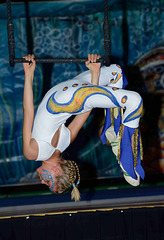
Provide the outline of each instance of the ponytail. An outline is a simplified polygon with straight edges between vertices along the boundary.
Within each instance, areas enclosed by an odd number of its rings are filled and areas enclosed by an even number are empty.
[[[71,192],[71,197],[72,201],[73,199],[77,202],[78,201],[80,201],[80,193],[78,189],[78,186],[80,182],[80,175],[78,165],[73,161],[69,161],[68,165],[69,169],[69,178],[73,188]],[[75,185],[75,183],[76,179],[77,181]]]

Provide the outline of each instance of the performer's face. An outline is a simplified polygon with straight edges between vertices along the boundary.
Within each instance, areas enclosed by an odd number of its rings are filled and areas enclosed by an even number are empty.
[[[48,186],[51,191],[56,192],[57,192],[58,186],[57,188],[56,180],[56,176],[61,175],[62,170],[61,170],[60,166],[56,167],[54,167],[42,165],[42,166],[37,169],[37,172],[40,178],[42,184],[44,184]]]

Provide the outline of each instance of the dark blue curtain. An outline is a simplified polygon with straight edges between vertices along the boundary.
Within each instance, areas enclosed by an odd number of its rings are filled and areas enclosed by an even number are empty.
[[[130,88],[139,92],[144,96],[145,101],[145,110],[141,127],[144,134],[145,157],[144,162],[146,171],[149,172],[159,173],[164,171],[162,163],[163,159],[163,142],[164,130],[163,99],[162,95],[164,90],[163,78],[164,66],[164,53],[163,49],[164,39],[164,13],[163,11],[164,1],[144,1],[133,1],[129,4],[128,1],[110,1],[109,7],[109,14],[111,26],[111,49],[112,61],[119,64],[124,67],[129,83]],[[48,58],[57,57],[86,57],[88,53],[96,53],[104,56],[103,29],[103,1],[87,1],[76,3],[61,2],[37,3],[30,3],[27,7],[23,4],[12,4],[12,8],[15,39],[15,51],[16,57],[21,57],[32,51],[38,57],[44,57]],[[22,131],[23,113],[22,102],[23,96],[24,74],[22,64],[16,64],[13,68],[9,66],[8,55],[6,5],[1,3],[0,8],[1,15],[0,20],[0,68],[1,72],[0,77],[0,173],[0,184],[3,185],[19,183],[24,183],[32,181],[38,181],[35,170],[39,163],[28,161],[23,157],[22,150]],[[95,111],[84,126],[82,133],[73,147],[77,151],[72,157],[79,162],[87,163],[94,168],[98,177],[106,177],[113,178],[121,175],[118,169],[116,161],[109,146],[103,146],[99,138],[103,121],[103,113],[100,114]],[[54,85],[60,82],[71,78],[75,76],[86,69],[85,64],[60,64],[50,65],[38,64],[35,72],[34,87],[34,103],[36,109],[45,92]],[[67,156],[71,158],[72,148],[69,148]],[[79,148],[79,142],[82,143]]]

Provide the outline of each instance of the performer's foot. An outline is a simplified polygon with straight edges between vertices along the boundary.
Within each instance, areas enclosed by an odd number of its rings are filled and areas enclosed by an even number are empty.
[[[139,174],[135,171],[135,173],[137,177],[137,179],[132,178],[124,169],[121,163],[120,162],[120,166],[123,172],[123,175],[125,179],[130,185],[134,186],[138,186],[140,183],[140,178]]]
[[[118,146],[119,148],[118,140],[118,136],[116,136],[116,134],[114,130],[114,127],[112,126],[110,127],[109,127],[105,133],[106,137],[110,143],[111,144],[113,153],[117,156],[118,156]]]

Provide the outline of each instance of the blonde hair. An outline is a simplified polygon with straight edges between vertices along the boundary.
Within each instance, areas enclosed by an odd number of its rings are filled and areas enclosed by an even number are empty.
[[[60,175],[56,177],[58,189],[56,193],[60,194],[61,193],[62,193],[68,189],[72,187],[73,187],[72,191],[71,192],[71,199],[75,199],[73,200],[78,201],[80,200],[80,193],[78,189],[78,185],[80,182],[80,175],[78,166],[75,161],[66,160],[62,159],[61,163],[61,167],[64,173],[63,175]]]

